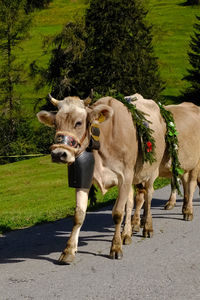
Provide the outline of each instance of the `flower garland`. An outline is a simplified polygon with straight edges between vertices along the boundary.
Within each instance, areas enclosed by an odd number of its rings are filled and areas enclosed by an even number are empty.
[[[136,127],[139,143],[139,147],[141,148],[142,154],[143,162],[149,162],[151,165],[155,160],[156,162],[155,153],[155,141],[152,135],[153,131],[153,130],[149,128],[149,123],[152,123],[146,119],[143,112],[137,109],[135,105],[132,102],[135,100],[130,97],[126,97],[115,90],[109,90],[108,92],[108,96],[112,96],[113,97],[124,104],[130,112],[131,112],[133,121]],[[101,95],[94,91],[93,98],[91,101],[91,104],[94,104],[98,99],[102,97]]]
[[[112,89],[109,94],[109,95],[115,97],[115,98],[123,103],[127,108],[131,112],[133,121],[136,127],[142,153],[143,157],[143,162],[148,162],[151,164],[156,161],[155,154],[155,141],[152,135],[153,130],[149,128],[149,123],[152,123],[146,119],[143,112],[137,109],[133,103],[131,103],[135,100],[129,97],[125,97],[121,94],[115,91],[114,95]],[[172,113],[164,108],[164,106],[159,102],[157,102],[162,116],[165,121],[166,125],[166,129],[167,129],[165,138],[168,148],[169,154],[172,161],[171,172],[172,170],[172,188],[177,190],[178,194],[182,196],[180,189],[179,178],[185,172],[181,168],[180,163],[178,157],[178,141],[177,136],[178,132],[177,132]],[[101,96],[96,93],[96,98],[94,102]]]
[[[145,113],[144,113],[136,108],[136,105],[135,105],[131,102],[135,100],[134,99],[126,97],[124,100],[124,97],[120,97],[120,100],[118,97],[118,100],[122,102],[127,108],[130,112],[131,112],[133,121],[136,127],[139,140],[142,153],[143,157],[143,162],[149,162],[151,165],[155,160],[156,162],[155,153],[155,141],[152,135],[153,131],[149,126],[150,121],[145,118]]]
[[[159,102],[156,104],[158,104],[162,116],[165,121],[166,125],[166,130],[167,128],[165,139],[167,144],[170,157],[172,161],[171,172],[172,170],[172,188],[177,190],[178,194],[182,196],[180,189],[179,178],[179,176],[183,175],[184,171],[181,168],[180,163],[178,157],[178,139],[177,137],[178,133],[175,125],[173,116],[171,112],[165,109],[163,105]]]

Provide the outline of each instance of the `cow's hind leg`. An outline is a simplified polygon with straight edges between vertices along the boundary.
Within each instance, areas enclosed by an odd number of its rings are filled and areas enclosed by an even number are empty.
[[[143,185],[141,184],[136,186],[137,190],[136,188],[135,206],[135,211],[131,221],[132,227],[132,231],[135,232],[139,232],[140,230],[141,224],[140,217],[141,209],[144,203],[144,195],[146,192]]]
[[[167,202],[164,207],[165,210],[170,210],[174,208],[176,204],[176,189],[173,188],[173,185],[171,181],[171,192],[169,200]]]
[[[131,187],[130,191],[126,205],[126,211],[125,222],[124,227],[122,233],[122,240],[123,244],[127,245],[131,244],[132,240],[132,233],[131,216],[132,212],[134,203],[133,198],[133,190]]]
[[[74,218],[74,225],[69,239],[66,246],[59,259],[59,262],[63,264],[67,264],[72,262],[73,261],[75,257],[75,253],[77,252],[78,240],[80,230],[85,218],[88,201],[88,194],[89,190],[85,189],[77,189],[76,192],[76,206]]]
[[[182,211],[184,220],[188,221],[192,221],[193,219],[193,195],[197,185],[197,179],[198,171],[198,167],[190,171],[188,179],[187,177],[187,182],[184,181],[184,177],[183,180],[184,184],[184,191],[186,191],[184,194],[184,201]]]
[[[158,170],[156,170],[150,179],[150,180],[145,183],[145,188],[146,192],[144,195],[145,199],[144,208],[144,222],[143,235],[145,238],[148,237],[152,237],[153,235],[153,228],[151,210],[151,206],[152,196],[154,191],[153,184],[158,175]]]

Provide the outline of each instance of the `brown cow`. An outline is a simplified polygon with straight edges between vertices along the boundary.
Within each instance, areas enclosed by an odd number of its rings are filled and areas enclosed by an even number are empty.
[[[200,111],[199,107],[191,103],[183,103],[178,105],[171,105],[164,107],[171,112],[172,112],[178,133],[178,141],[179,143],[178,156],[181,166],[184,171],[184,175],[180,178],[183,184],[184,192],[184,199],[182,211],[185,220],[193,220],[193,207],[192,203],[193,197],[194,192],[197,185],[197,179],[200,168]],[[132,221],[133,230],[138,231],[140,224],[140,210],[143,204],[144,200],[144,190],[140,186],[136,198],[136,209]],[[162,162],[159,169],[159,175],[162,177],[171,177],[171,161],[169,157],[168,149],[166,149]],[[172,191],[169,202],[167,204],[167,209],[173,206],[175,202],[175,195],[174,191]]]
[[[153,164],[143,163],[142,153],[138,152],[138,141],[137,132],[131,114],[125,106],[119,101],[111,97],[100,98],[95,104],[90,107],[85,106],[83,101],[76,97],[68,97],[61,101],[55,99],[50,97],[51,102],[58,107],[58,112],[55,114],[46,111],[42,111],[37,114],[39,121],[49,126],[55,126],[56,130],[56,142],[52,147],[51,155],[53,161],[71,164],[83,153],[90,143],[91,133],[91,124],[99,124],[100,130],[100,150],[93,150],[95,161],[93,182],[97,183],[103,194],[112,186],[118,186],[118,197],[113,208],[112,215],[115,225],[115,231],[110,251],[110,258],[122,258],[122,242],[129,245],[132,236],[131,217],[133,205],[133,193],[132,184],[136,184],[144,182],[146,192],[145,197],[145,205],[146,209],[144,235],[149,237],[152,233],[152,218],[150,210],[154,181],[158,175],[159,171],[159,167],[165,151],[165,133],[166,129],[165,124],[160,115],[159,107],[154,101],[141,98],[133,102],[137,107],[146,114],[146,118],[152,123],[148,126],[154,130],[153,136],[155,140],[156,152],[156,160]],[[58,260],[62,263],[69,263],[74,259],[77,249],[79,232],[85,217],[87,206],[89,188],[76,188],[76,207],[74,219],[74,226],[66,247]],[[126,209],[126,221],[121,235],[121,227]]]

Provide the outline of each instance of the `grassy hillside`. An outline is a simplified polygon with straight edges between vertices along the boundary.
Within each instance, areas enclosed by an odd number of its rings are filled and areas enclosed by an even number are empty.
[[[189,46],[190,37],[193,31],[193,25],[196,20],[196,15],[200,15],[200,6],[184,6],[184,0],[175,1],[175,0],[162,1],[156,0],[149,0],[149,12],[148,19],[153,25],[153,32],[154,38],[153,43],[156,55],[159,59],[160,70],[162,78],[166,81],[166,90],[162,93],[172,99],[180,94],[180,92],[188,84],[181,80],[186,73],[189,66],[187,53]]]
[[[27,82],[18,88],[18,92],[20,92],[22,99],[23,109],[33,117],[34,117],[33,107],[36,99],[41,98],[45,96],[49,93],[48,87],[42,89],[37,92],[35,91],[33,82],[29,79],[27,75],[29,68],[30,63],[36,60],[38,64],[42,66],[46,66],[49,60],[50,55],[49,52],[43,54],[43,41],[46,36],[53,35],[59,33],[62,29],[63,25],[70,21],[74,21],[78,18],[83,14],[86,7],[86,0],[54,0],[50,4],[48,8],[43,10],[39,10],[33,13],[33,22],[28,39],[22,43],[23,51],[19,50],[18,54],[19,60],[25,61],[26,72],[27,70],[26,77]]]
[[[55,164],[51,162],[50,156],[47,156],[0,166],[0,232],[35,225],[35,224],[49,221],[53,221],[73,214],[75,206],[75,190],[68,187],[67,166],[63,165]],[[98,206],[103,202],[106,202],[116,197],[116,190],[111,190],[104,198],[98,191]]]
[[[0,166],[0,233],[6,231],[29,226],[44,222],[54,221],[58,219],[73,215],[75,206],[75,192],[73,188],[69,188],[67,183],[68,179],[67,174],[67,168],[65,165],[57,164],[53,164],[51,161],[50,156],[47,156]],[[113,188],[104,196],[98,191],[97,196],[98,202],[95,208],[110,203],[111,199],[116,199],[117,195],[117,189]],[[157,180],[154,188],[158,188],[169,182],[166,180]]]
[[[153,32],[154,38],[153,43],[156,55],[159,60],[160,70],[162,78],[166,81],[166,88],[163,93],[172,101],[175,97],[179,95],[181,90],[187,85],[181,80],[187,69],[188,65],[187,53],[190,36],[193,30],[192,26],[195,20],[195,15],[200,14],[200,6],[183,6],[183,0],[170,0],[166,1],[154,0],[147,0],[147,7],[149,11],[148,20],[153,26]],[[75,20],[83,14],[87,5],[85,0],[54,0],[47,9],[34,13],[33,26],[30,32],[30,39],[23,43],[24,51],[19,51],[19,59],[25,60],[27,69],[29,64],[35,59],[42,65],[47,65],[49,58],[49,53],[43,55],[42,48],[42,40],[44,36],[51,34],[55,34],[61,31],[63,25],[69,21]],[[49,92],[47,87],[38,92],[34,91],[34,85],[29,79],[28,82],[19,88],[23,100],[24,108],[33,114],[33,107],[37,98],[45,96]]]

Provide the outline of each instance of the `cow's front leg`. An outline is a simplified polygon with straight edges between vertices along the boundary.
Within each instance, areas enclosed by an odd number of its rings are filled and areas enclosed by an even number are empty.
[[[113,220],[115,224],[115,231],[110,251],[110,257],[113,259],[121,259],[123,255],[122,248],[121,228],[122,223],[124,215],[125,207],[126,203],[128,199],[128,195],[130,194],[130,190],[132,189],[132,180],[130,184],[124,184],[124,183],[120,185],[119,190],[118,197],[115,204],[113,208],[112,214]]]
[[[88,194],[89,190],[87,189],[76,189],[76,206],[74,218],[74,225],[69,239],[66,246],[59,259],[59,262],[65,264],[70,263],[74,260],[78,245],[78,239],[80,230],[85,218],[87,208],[88,200]]]
[[[146,192],[144,196],[145,196],[144,210],[144,221],[143,236],[146,237],[152,237],[153,235],[153,227],[151,211],[151,203],[154,190],[153,185],[154,182],[158,175],[158,170],[156,170],[152,175],[152,176],[149,181],[145,183],[145,186]]]

